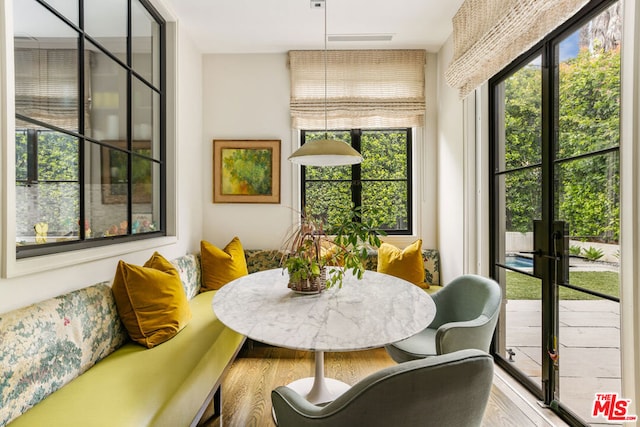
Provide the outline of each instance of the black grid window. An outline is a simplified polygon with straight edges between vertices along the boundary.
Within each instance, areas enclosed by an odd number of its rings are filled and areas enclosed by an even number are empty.
[[[80,0],[50,3],[45,0],[22,0],[14,3],[15,124],[16,256],[22,258],[165,235],[165,41],[165,21],[147,0]]]
[[[302,166],[302,197],[303,209],[310,211],[313,215],[323,218],[329,231],[350,218],[349,214],[353,207],[360,209],[364,220],[371,221],[388,234],[412,234],[412,226],[412,132],[410,128],[396,129],[335,131],[301,131],[301,145],[309,141],[328,138],[341,140],[348,143],[363,155],[363,163],[349,166],[321,167]]]

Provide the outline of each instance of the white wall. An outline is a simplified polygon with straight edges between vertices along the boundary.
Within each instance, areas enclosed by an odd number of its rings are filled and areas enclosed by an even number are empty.
[[[187,252],[199,252],[199,245],[203,232],[203,203],[202,194],[204,185],[202,177],[204,173],[202,161],[205,151],[201,142],[203,138],[203,120],[202,107],[203,103],[202,82],[203,74],[201,53],[197,50],[195,45],[183,31],[179,31],[178,39],[178,86],[176,90],[177,94],[177,119],[175,161],[177,168],[176,179],[177,227],[176,234],[179,240],[174,250],[174,256],[180,256]]]
[[[289,74],[287,66],[287,54],[277,54],[205,55],[203,61],[203,88],[204,106],[203,141],[204,147],[201,162],[204,169],[201,176],[204,184],[202,196],[204,217],[203,238],[223,248],[234,236],[239,236],[244,248],[275,249],[280,247],[293,218],[292,210],[297,203],[292,199],[292,164],[286,160],[292,149],[292,144],[297,145],[297,141],[293,141],[289,113]],[[213,204],[213,139],[281,139],[281,204]]]
[[[437,205],[438,209],[438,243],[441,259],[441,281],[445,284],[464,272],[464,260],[463,251],[465,246],[464,235],[465,228],[463,207],[464,203],[464,125],[463,103],[459,100],[457,91],[449,87],[444,80],[444,74],[453,54],[453,41],[451,36],[438,53],[438,92],[437,97],[438,113],[438,133],[437,137],[438,169],[437,183],[438,189]]]
[[[0,313],[4,312],[102,281],[112,281],[118,258],[129,262],[141,264],[156,250],[169,259],[197,250],[202,230],[202,160],[203,155],[202,136],[201,92],[202,70],[201,55],[196,51],[195,45],[178,29],[177,70],[178,79],[176,88],[177,96],[175,103],[178,121],[175,131],[177,138],[177,147],[175,157],[168,159],[169,169],[175,169],[176,181],[169,186],[175,185],[178,196],[175,213],[176,219],[177,239],[159,239],[165,246],[155,246],[147,244],[144,250],[132,250],[128,253],[117,256],[106,256],[101,259],[88,262],[78,261],[76,265],[8,279],[0,279]],[[82,259],[83,250],[77,253],[77,259]],[[6,135],[5,129],[0,129],[0,135]],[[7,210],[16,208],[8,203]],[[166,245],[167,240],[175,242]],[[66,257],[75,257],[73,253]],[[44,263],[47,257],[41,257]]]
[[[298,206],[299,177],[297,171],[287,160],[288,155],[298,146],[297,134],[292,132],[289,112],[290,82],[286,54],[217,54],[205,56],[203,61],[204,133],[205,154],[203,159],[204,167],[204,238],[221,247],[237,234],[246,249],[258,248],[273,249],[281,247],[284,238],[296,217],[293,209]],[[281,139],[281,203],[272,205],[264,204],[221,204],[212,202],[213,181],[212,170],[213,160],[212,139],[261,139]],[[402,247],[411,242],[418,236],[423,239],[423,248],[437,248],[436,213],[436,126],[437,56],[430,53],[427,57],[426,72],[427,107],[425,128],[418,132],[415,150],[417,164],[415,174],[418,234],[403,238],[389,236],[386,240]]]
[[[423,240],[423,248],[431,248],[438,249],[438,237],[437,220],[438,214],[437,203],[438,155],[437,139],[438,119],[438,106],[437,102],[438,90],[438,55],[429,52],[426,57],[425,80],[426,113],[422,139],[416,142],[418,146],[414,148],[418,155],[416,165],[417,172],[416,189],[419,196],[416,200],[420,200],[417,224],[418,228],[417,232]],[[392,239],[386,239],[392,243]],[[407,244],[411,242],[403,242]]]

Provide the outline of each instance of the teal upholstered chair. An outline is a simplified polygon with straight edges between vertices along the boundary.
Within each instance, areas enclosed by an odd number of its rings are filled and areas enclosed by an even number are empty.
[[[491,390],[493,375],[493,358],[480,350],[470,349],[439,356],[407,362],[383,369],[363,379],[334,401],[324,406],[317,406],[309,402],[293,390],[283,385],[272,391],[272,403],[278,426],[285,427],[328,426],[364,426],[371,427],[380,426],[461,427],[480,426]]]
[[[412,337],[385,347],[390,356],[399,363],[426,357],[448,353],[462,349],[475,348],[488,352],[498,318],[501,302],[501,288],[494,280],[476,275],[463,275],[455,279],[432,296],[437,309],[436,316],[430,325],[425,329]]]

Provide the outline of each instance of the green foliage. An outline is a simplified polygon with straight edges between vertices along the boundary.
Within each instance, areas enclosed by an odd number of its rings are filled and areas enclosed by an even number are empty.
[[[594,248],[595,247],[590,247],[587,249],[583,249],[583,256],[587,259],[591,261],[595,261],[603,257],[604,256],[604,252],[600,249]]]
[[[362,219],[361,207],[353,207],[350,212],[350,218],[335,228],[330,230],[330,234],[335,236],[332,241],[337,250],[331,252],[327,262],[331,265],[341,265],[342,268],[333,270],[327,281],[328,285],[333,285],[337,283],[342,287],[342,280],[344,271],[350,271],[356,278],[361,279],[365,271],[364,260],[366,259],[368,247],[378,248],[381,243],[379,236],[385,234],[384,231],[379,231],[374,219]]]
[[[15,170],[16,180],[27,180],[28,176],[28,168],[27,164],[28,160],[27,135],[25,131],[16,131],[15,136]]]
[[[558,113],[556,159],[565,159],[619,146],[620,94],[620,53],[618,49],[589,51],[584,49],[577,56],[562,63],[558,70]],[[533,219],[541,217],[541,168],[541,69],[532,63],[513,74],[504,83],[505,110],[504,115],[505,139],[503,156],[506,170],[525,168],[505,175],[506,225],[508,231],[526,232],[531,230]],[[620,230],[619,157],[617,151],[562,162],[556,165],[556,218],[569,222],[571,235],[605,242],[618,243]]]
[[[619,297],[620,292],[619,285],[619,273],[610,271],[578,271],[570,273],[570,284],[602,293],[610,296]],[[507,278],[506,295],[508,300],[541,300],[541,290],[540,279],[535,278],[514,272],[507,272]],[[564,287],[560,287],[560,300],[595,300],[600,298]]]
[[[68,135],[55,132],[40,132],[38,140],[38,180],[56,180],[77,181],[79,170],[78,164],[79,158],[79,143],[77,139]]]
[[[541,160],[541,74],[540,69],[534,66],[526,66],[505,81],[505,103],[504,122],[505,130],[504,159],[506,169],[512,169],[523,168],[539,164]],[[509,174],[505,176],[506,198],[506,230],[524,232],[531,231],[532,219],[540,217],[541,201],[540,187],[541,181],[540,167]]]
[[[582,249],[580,246],[576,245],[571,245],[569,249],[569,254],[572,256],[578,256],[581,254],[582,250]]]
[[[375,228],[375,222],[362,220],[360,208],[353,208],[348,211],[344,223],[338,225],[331,232],[332,238],[324,231],[322,218],[314,217],[309,207],[301,217],[301,223],[285,240],[284,247],[286,253],[282,261],[283,267],[287,269],[292,282],[316,278],[320,276],[322,267],[333,266],[329,271],[326,283],[328,288],[338,284],[340,288],[343,282],[344,272],[349,270],[357,279],[362,279],[365,269],[364,262],[369,247],[377,248],[381,244],[379,236],[385,234]]]
[[[15,151],[16,173],[16,233],[20,236],[34,235],[33,227],[35,223],[44,222],[48,225],[49,234],[62,234],[78,232],[80,189],[78,182],[79,143],[77,138],[61,133],[50,131],[40,131],[37,135],[37,153],[36,170],[28,171],[28,155],[29,151],[27,133],[23,130],[17,130],[15,135],[16,143]]]
[[[362,186],[361,216],[364,221],[370,221],[382,230],[406,229],[408,222],[407,212],[408,212],[409,189],[406,184],[408,170],[407,159],[407,139],[405,130],[364,130],[361,139],[361,149],[363,156],[360,182]],[[351,186],[352,174],[350,165],[336,167],[306,167],[306,204],[310,206],[312,214],[323,219],[329,229],[337,227],[349,220],[350,208],[353,204]],[[350,142],[350,132],[329,132],[326,137]],[[307,142],[325,138],[325,132],[307,132],[306,136]]]
[[[314,243],[313,239],[303,240],[298,252],[287,257],[284,261],[284,268],[288,269],[290,280],[293,282],[298,282],[303,280],[312,279],[320,276],[321,272],[321,267],[320,260],[314,255],[309,255],[315,251],[313,247]]]

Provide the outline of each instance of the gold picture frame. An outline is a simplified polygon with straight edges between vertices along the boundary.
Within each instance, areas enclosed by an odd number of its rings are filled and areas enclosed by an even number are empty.
[[[280,140],[213,140],[213,203],[280,203]]]

